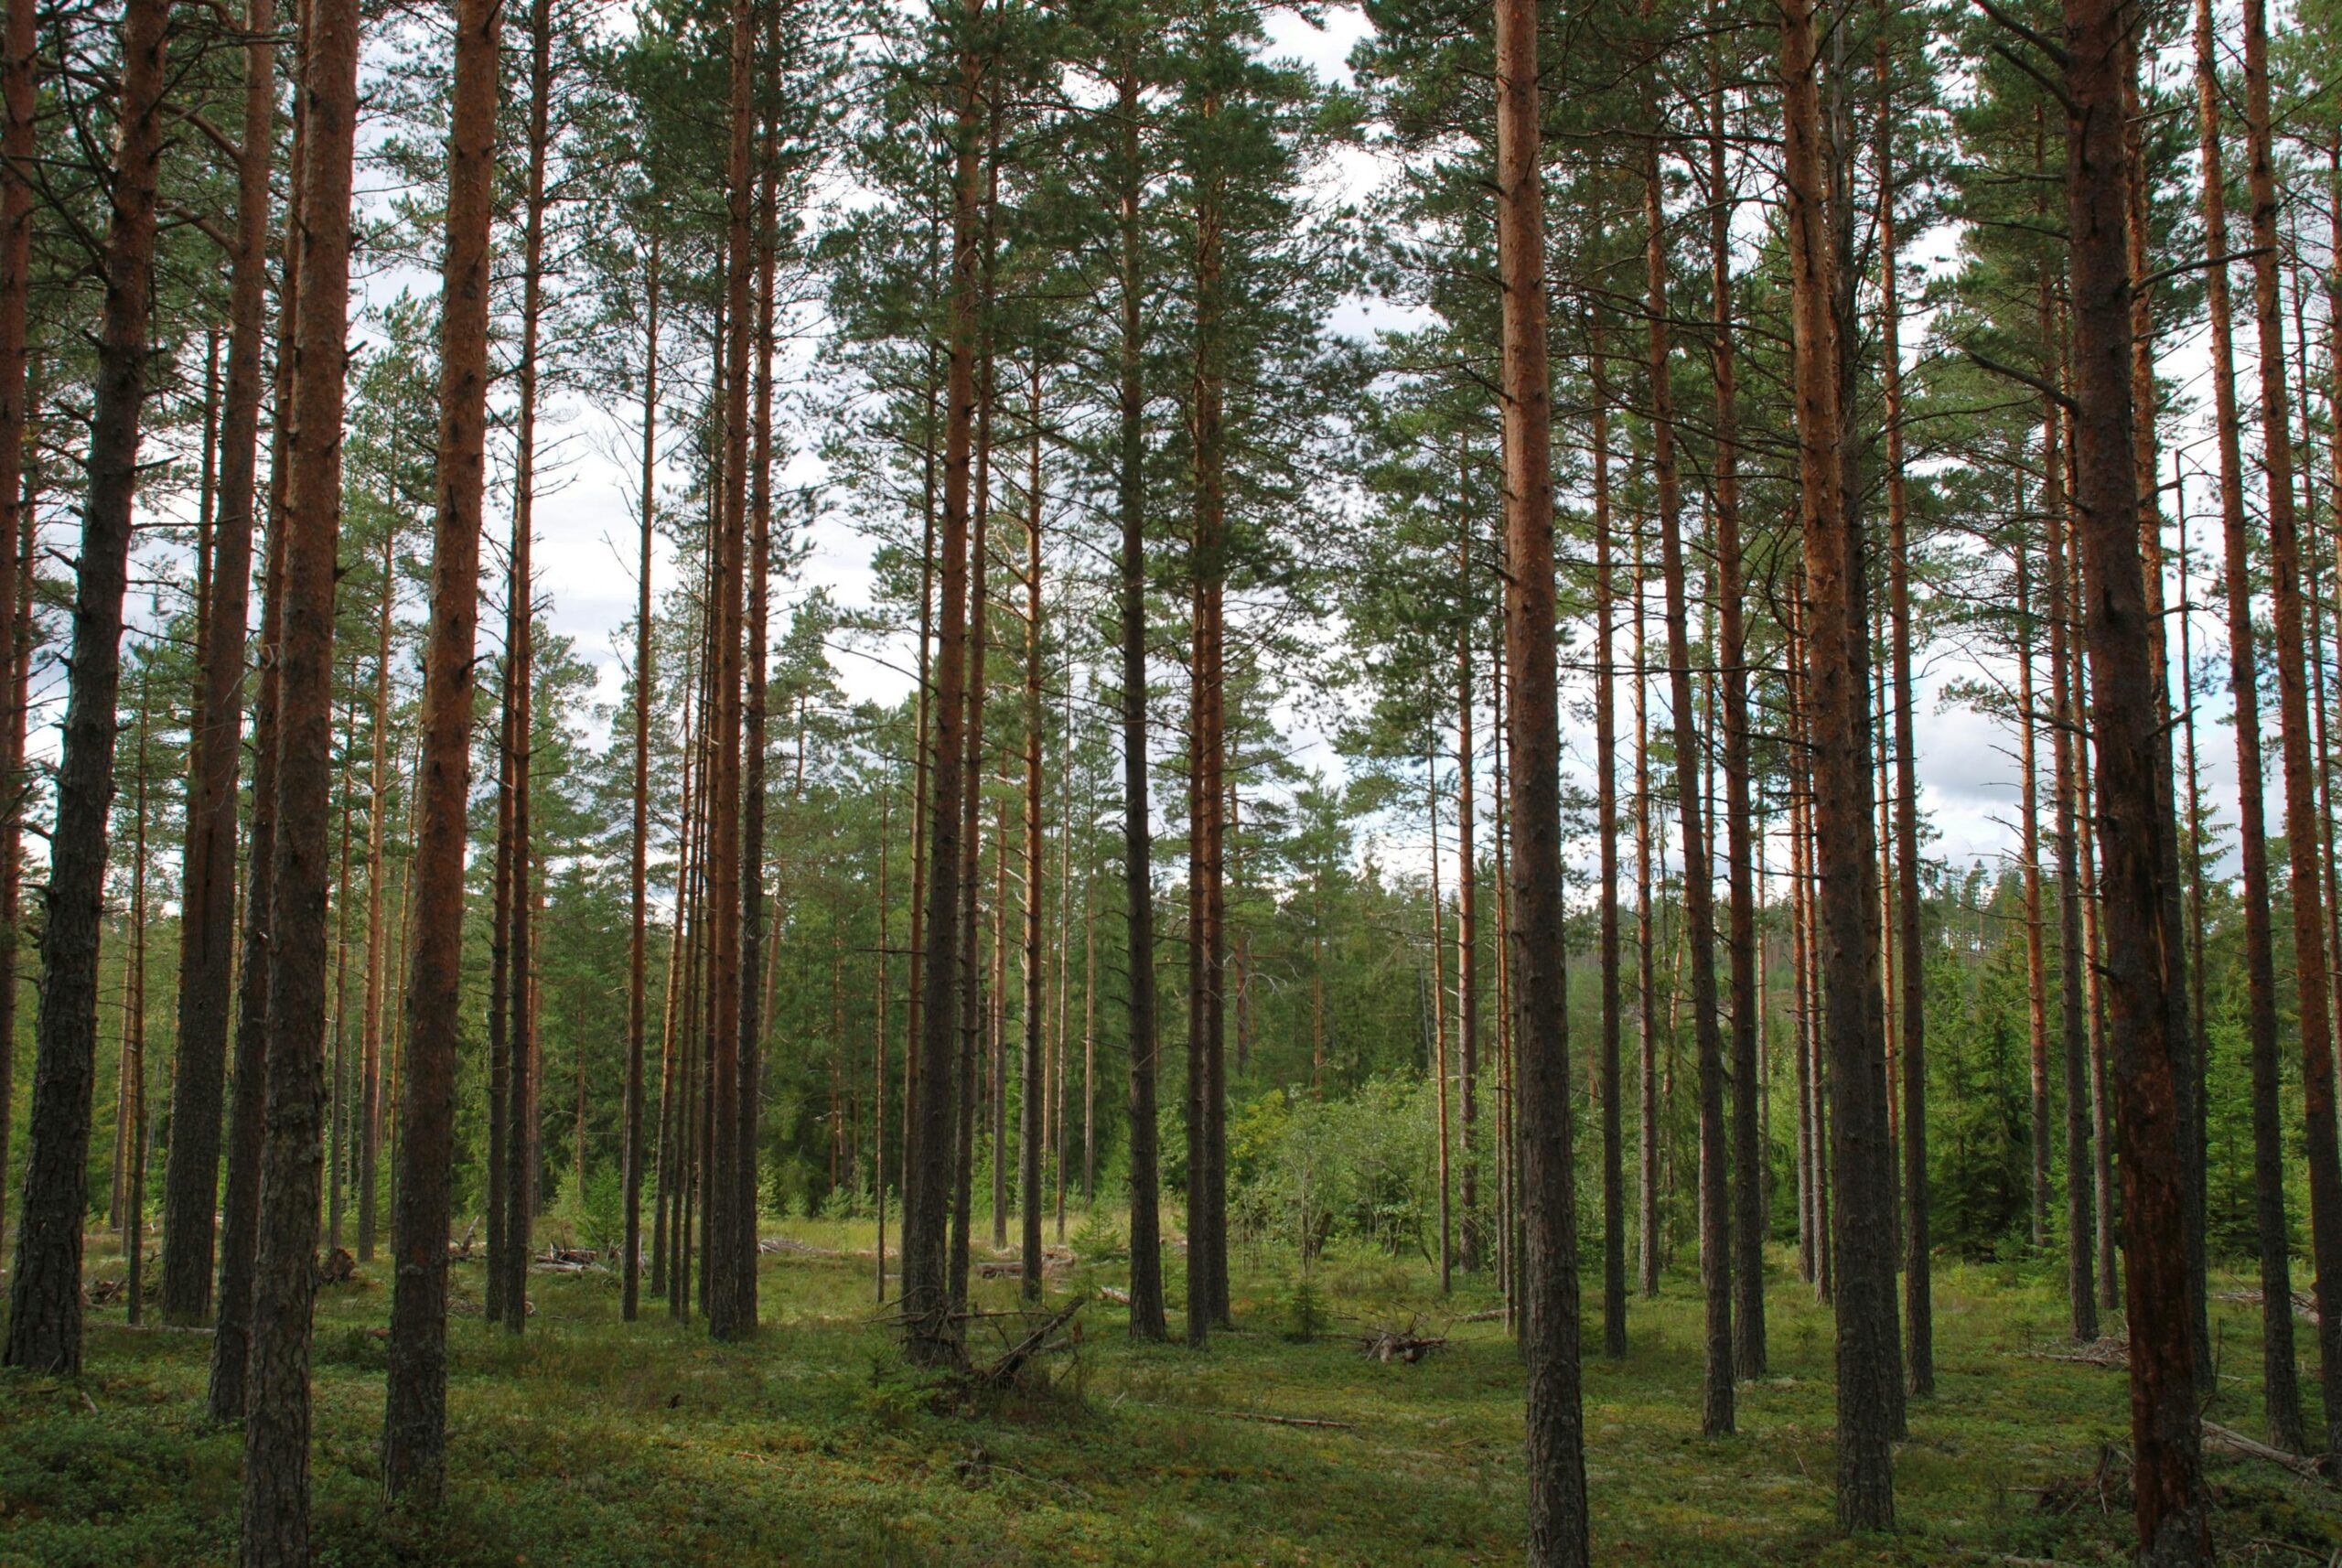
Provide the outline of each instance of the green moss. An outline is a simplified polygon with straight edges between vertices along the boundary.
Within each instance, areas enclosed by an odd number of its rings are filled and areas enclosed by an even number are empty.
[[[531,1276],[535,1314],[519,1339],[460,1311],[451,1321],[451,1494],[431,1518],[385,1517],[375,1473],[388,1293],[380,1264],[320,1300],[316,1356],[315,1539],[321,1565],[657,1564],[1473,1563],[1517,1561],[1523,1519],[1519,1362],[1500,1323],[1461,1320],[1494,1299],[1477,1281],[1443,1304],[1426,1265],[1351,1251],[1325,1257],[1311,1286],[1331,1328],[1315,1343],[1287,1337],[1292,1260],[1266,1252],[1237,1258],[1238,1332],[1216,1336],[1207,1354],[1128,1343],[1119,1307],[1090,1306],[1056,1396],[1019,1398],[971,1415],[900,1361],[873,1296],[867,1227],[802,1221],[790,1233],[838,1255],[784,1253],[763,1260],[761,1333],[750,1346],[718,1347],[656,1305],[625,1326],[607,1276]],[[1698,1437],[1697,1303],[1688,1279],[1632,1307],[1629,1357],[1585,1363],[1585,1414],[1597,1559],[1606,1564],[1932,1563],[2015,1555],[2078,1565],[2127,1562],[2130,1529],[2120,1474],[2129,1420],[2121,1373],[2026,1356],[2059,1331],[2057,1288],[2042,1271],[1996,1264],[1946,1268],[1938,1294],[1939,1393],[1912,1406],[1912,1436],[1897,1458],[1898,1532],[1848,1541],[1833,1530],[1830,1314],[1782,1273],[1768,1300],[1772,1374],[1742,1389],[1738,1437]],[[237,1434],[202,1421],[209,1337],[125,1327],[115,1306],[94,1313],[84,1382],[0,1377],[0,1565],[201,1565],[232,1560],[240,1452]],[[2237,1563],[2325,1559],[2342,1544],[2336,1498],[2269,1466],[2213,1456],[2221,1538]],[[2222,1303],[2215,1332],[2228,1349],[2218,1416],[2257,1431],[2253,1309]],[[1358,1355],[1352,1332],[1411,1314],[1451,1344],[1420,1365],[1378,1364]],[[1349,1423],[1305,1428],[1231,1419],[1236,1411]],[[987,1307],[1013,1305],[1015,1281],[980,1286]],[[478,1266],[457,1269],[457,1300],[477,1300]]]

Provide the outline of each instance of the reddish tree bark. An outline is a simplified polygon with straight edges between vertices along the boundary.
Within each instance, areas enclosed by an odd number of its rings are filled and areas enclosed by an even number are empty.
[[[242,1561],[249,1568],[308,1561],[309,1349],[316,1268],[323,1069],[319,1052],[326,1010],[326,916],[331,792],[333,642],[353,164],[360,23],[356,0],[313,0],[304,40],[307,145],[301,181],[301,284],[294,340],[285,520],[284,636],[279,647],[278,817],[270,936],[266,1105],[244,1442]]]
[[[485,464],[491,213],[499,81],[499,8],[494,0],[459,0],[455,17],[453,115],[447,145],[448,185],[442,275],[437,450],[431,608],[425,637],[414,851],[410,875],[414,917],[391,1242],[397,1267],[392,1295],[382,1462],[384,1493],[428,1510],[445,1490],[446,1276],[461,992],[467,825]]]
[[[28,1148],[3,1364],[40,1372],[79,1374],[82,1351],[82,1219],[87,1208],[87,1157],[95,1066],[98,953],[108,856],[108,816],[113,795],[120,651],[142,413],[149,377],[148,312],[151,296],[169,0],[129,0],[122,23],[122,71],[109,225],[101,263],[103,286],[75,600],[70,677],[57,780],[58,810],[52,834]]]

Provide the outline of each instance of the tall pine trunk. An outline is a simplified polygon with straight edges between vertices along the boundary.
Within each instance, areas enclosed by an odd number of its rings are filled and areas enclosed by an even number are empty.
[[[489,244],[499,76],[499,6],[491,0],[459,0],[456,14],[453,90],[441,295],[440,365],[431,606],[424,639],[414,844],[410,871],[413,929],[392,1200],[393,1285],[382,1460],[384,1494],[427,1513],[444,1493],[446,1398],[446,1280],[461,995],[465,882],[485,464],[491,248]]]
[[[365,992],[360,1084],[358,1257],[368,1261],[373,1256],[377,1227],[377,1180],[380,1153],[381,1049],[389,970],[384,921],[384,843],[387,820],[392,635],[395,595],[394,555],[396,530],[385,527],[381,564],[381,576],[374,694],[367,852],[367,921]]]
[[[0,35],[0,612],[10,623],[0,641],[0,698],[12,711],[11,730],[22,730],[22,703],[7,698],[18,686],[30,650],[16,643],[17,606],[31,583],[29,551],[19,560],[17,542],[29,527],[27,446],[32,425],[27,347],[32,186],[27,175],[36,146],[37,0],[9,0]],[[16,888],[21,843],[21,746],[9,751],[0,782],[0,873],[8,882],[6,906],[0,908],[0,1152],[12,1149],[18,941]],[[14,1160],[0,1156],[0,1241],[5,1241],[9,1215],[8,1185]]]
[[[2290,875],[2289,897],[2294,921],[2306,1155],[2326,1452],[2342,1455],[2342,1149],[2337,1149],[2331,1007],[2323,898],[2321,837],[2305,668],[2302,551],[2297,514],[2279,276],[2279,199],[2273,160],[2265,0],[2243,0],[2248,187],[2251,201],[2266,498]]]
[[[1120,532],[1119,591],[1123,798],[1123,872],[1128,961],[1129,1144],[1132,1262],[1130,1333],[1135,1340],[1162,1340],[1166,1335],[1161,1270],[1157,1137],[1157,1022],[1147,727],[1147,633],[1143,355],[1142,228],[1143,168],[1139,141],[1140,87],[1134,43],[1127,48],[1118,86],[1122,193],[1120,209],[1116,501]]]
[[[1644,180],[1652,456],[1660,543],[1671,724],[1682,852],[1681,893],[1691,976],[1699,1098],[1698,1224],[1704,1318],[1702,1423],[1705,1435],[1724,1435],[1734,1431],[1735,1375],[1729,1155],[1724,1104],[1724,1068],[1714,961],[1714,866],[1709,853],[1701,764],[1706,752],[1694,705],[1689,629],[1687,577],[1674,441],[1667,252],[1658,143],[1653,140],[1646,156]]]
[[[944,447],[944,512],[940,605],[928,765],[930,788],[925,832],[927,876],[915,1100],[906,1153],[902,1300],[907,1350],[920,1365],[956,1364],[965,1352],[951,1299],[947,1249],[954,1101],[952,1095],[960,954],[956,923],[961,895],[962,782],[960,772],[965,715],[969,494],[981,199],[984,0],[965,0],[955,11],[945,9],[960,63],[955,121]]]
[[[278,816],[269,938],[267,1085],[244,1439],[242,1562],[249,1568],[308,1561],[309,1350],[315,1286],[322,1099],[320,1045],[326,1007],[326,916],[332,758],[333,645],[353,165],[360,20],[355,0],[313,0],[304,38],[307,147],[302,170],[301,286],[295,315],[285,521],[284,634],[279,648]]]
[[[109,224],[102,259],[103,295],[86,466],[88,475],[74,604],[70,673],[52,832],[29,1138],[5,1341],[0,1364],[47,1373],[79,1374],[82,1358],[81,1255],[88,1182],[87,1156],[95,1069],[98,953],[108,856],[108,815],[113,794],[121,643],[142,414],[149,378],[148,313],[152,295],[168,0],[129,0],[122,22],[122,72]]]
[[[2162,837],[2172,830],[2153,772],[2157,716],[2137,533],[2139,509],[2133,439],[2131,282],[2123,252],[2128,177],[2122,144],[2122,66],[2129,16],[2114,0],[2065,0],[2063,78],[2068,114],[2064,188],[2070,263],[2076,502],[2084,573],[2085,624],[2098,757],[2110,1025],[2123,1200],[2136,1511],[2143,1563],[2199,1563],[2209,1554],[2200,1461],[2186,1217],[2184,1116],[2175,1079],[2188,1053],[2172,1037],[2168,989],[2181,983],[2177,954],[2164,951]]]
[[[1919,882],[1918,816],[1912,653],[1911,540],[1906,477],[1900,338],[1900,274],[1896,223],[1895,106],[1891,95],[1882,93],[1878,138],[1881,377],[1884,400],[1894,731],[1896,908],[1902,1036],[1902,1161],[1906,1379],[1910,1393],[1926,1396],[1934,1391],[1929,1182],[1927,1133],[1927,1064],[1924,1002],[1927,954],[1923,942]],[[1887,80],[1885,32],[1881,32],[1881,80]]]
[[[1863,540],[1845,505],[1839,345],[1831,315],[1836,259],[1828,230],[1822,125],[1811,6],[1805,0],[1788,0],[1781,9],[1786,220],[1791,270],[1793,369],[1807,603],[1804,696],[1810,744],[1816,917],[1831,1179],[1838,1197],[1829,1240],[1834,1261],[1838,1432],[1837,1511],[1842,1529],[1884,1529],[1893,1523],[1892,1444],[1897,1424],[1892,1229],[1879,992],[1870,927],[1878,874],[1869,791],[1871,746]]]
[[[235,849],[259,422],[271,156],[275,142],[274,0],[251,0],[244,20],[252,40],[247,47],[237,215],[231,264],[227,380],[220,437],[219,482],[211,567],[199,656],[201,695],[183,880],[177,1047],[164,1192],[162,1307],[165,1322],[185,1326],[201,1322],[210,1308],[227,1043],[235,953]],[[7,369],[5,321],[0,321],[0,382],[14,384]],[[0,449],[0,495],[14,495],[14,478]],[[0,570],[0,602],[10,602],[5,573]],[[14,986],[0,975],[0,992]]]
[[[1732,1031],[1729,1073],[1733,1088],[1730,1241],[1731,1332],[1735,1372],[1742,1379],[1760,1378],[1767,1370],[1764,1290],[1767,1154],[1760,1129],[1759,998],[1752,842],[1756,819],[1752,803],[1748,685],[1739,494],[1737,391],[1729,229],[1736,205],[1728,195],[1724,102],[1720,82],[1712,99],[1709,146],[1710,245],[1715,317],[1714,357],[1715,428],[1713,485],[1715,556],[1714,587],[1722,695],[1729,908],[1727,933]]]
[[[1559,714],[1551,455],[1552,424],[1539,111],[1537,10],[1528,0],[1497,0],[1495,10],[1497,124],[1496,197],[1501,305],[1506,548],[1505,607],[1512,847],[1510,962],[1520,1095],[1519,1144],[1526,1241],[1524,1271],[1529,1560],[1535,1568],[1581,1568],[1590,1561],[1579,1356],[1578,1264],[1563,925]]]
[[[633,703],[631,719],[633,754],[631,813],[627,1070],[623,1131],[624,1223],[621,1266],[621,1316],[629,1323],[639,1316],[641,1282],[641,1192],[644,1161],[643,1104],[645,1073],[648,897],[650,731],[655,658],[652,632],[652,568],[656,510],[659,373],[660,247],[654,234],[647,256],[645,276],[645,356]]]
[[[1594,383],[1590,419],[1595,577],[1596,662],[1594,698],[1596,750],[1597,915],[1596,964],[1600,998],[1600,1091],[1602,1102],[1604,1251],[1603,1321],[1605,1355],[1623,1359],[1628,1350],[1628,1291],[1622,1101],[1619,874],[1616,683],[1617,670],[1610,451],[1610,408],[1605,339],[1597,306],[1589,318],[1589,371]]]

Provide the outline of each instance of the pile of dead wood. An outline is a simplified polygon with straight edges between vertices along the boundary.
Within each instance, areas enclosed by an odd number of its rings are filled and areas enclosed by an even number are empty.
[[[1043,1358],[1078,1348],[1082,1337],[1075,1319],[1089,1298],[1077,1296],[1058,1309],[1047,1315],[1032,1314],[1004,1315],[1004,1318],[1015,1318],[1021,1333],[1009,1339],[1002,1355],[988,1365],[972,1365],[972,1380],[980,1387],[1001,1391],[1019,1385],[1028,1369]]]
[[[317,1282],[321,1286],[349,1283],[356,1280],[355,1260],[348,1250],[336,1247],[318,1266]]]
[[[2100,1367],[2108,1369],[2127,1369],[2129,1366],[2129,1344],[2126,1337],[2117,1335],[2105,1337],[2093,1341],[2075,1343],[2056,1347],[2043,1347],[2023,1353],[2029,1359]]]
[[[609,1270],[598,1262],[600,1254],[596,1249],[564,1247],[555,1245],[548,1247],[547,1251],[532,1262],[532,1273],[582,1274],[590,1271],[607,1273]]]
[[[1398,1361],[1411,1364],[1419,1362],[1447,1344],[1446,1336],[1428,1336],[1418,1334],[1418,1322],[1412,1319],[1404,1330],[1387,1326],[1376,1328],[1361,1337],[1362,1353],[1369,1359],[1384,1363]]]
[[[762,1238],[758,1244],[758,1251],[763,1254],[782,1254],[822,1258],[833,1258],[843,1255],[833,1250],[821,1247],[782,1236]]]

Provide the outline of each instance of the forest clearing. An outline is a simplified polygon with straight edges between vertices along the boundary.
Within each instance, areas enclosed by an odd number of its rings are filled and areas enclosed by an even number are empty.
[[[532,1333],[517,1340],[479,1321],[477,1267],[455,1270],[449,1496],[443,1514],[385,1523],[375,1506],[386,1296],[375,1270],[319,1296],[316,1553],[331,1564],[1463,1564],[1512,1560],[1522,1528],[1517,1353],[1485,1292],[1441,1299],[1428,1261],[1372,1254],[1324,1261],[1322,1323],[1309,1342],[1295,1339],[1291,1258],[1243,1248],[1235,1277],[1240,1326],[1200,1367],[1182,1349],[1130,1345],[1103,1298],[1085,1309],[1080,1345],[1052,1358],[1047,1391],[940,1410],[872,1306],[869,1226],[800,1220],[763,1268],[764,1326],[754,1342],[728,1347],[664,1320],[622,1325],[612,1275],[532,1274]],[[1938,1276],[1939,1391],[1897,1454],[1899,1535],[1849,1541],[1833,1528],[1828,1312],[1794,1283],[1774,1291],[1775,1369],[1745,1392],[1742,1433],[1711,1442],[1697,1432],[1696,1292],[1671,1275],[1626,1362],[1587,1364],[1588,1477],[1597,1561],[1707,1568],[1734,1564],[2118,1563],[2128,1560],[2125,1383],[2119,1367],[2069,1359],[2056,1278],[2024,1265],[1976,1265]],[[0,1398],[0,1563],[91,1568],[233,1562],[237,1457],[234,1434],[199,1419],[207,1350],[199,1337],[127,1328],[118,1308],[92,1314],[93,1355],[107,1369],[84,1384],[15,1383]],[[2342,1550],[2342,1513],[2323,1484],[2217,1448],[2207,1458],[2224,1563],[2324,1563]],[[1374,1326],[1412,1325],[1449,1343],[1417,1364],[1370,1360],[1359,1342]],[[2248,1424],[2259,1395],[2244,1356],[2209,1413]],[[2216,1328],[2223,1346],[2249,1344],[2254,1317],[2224,1277]],[[1119,1288],[1125,1267],[1073,1263],[1054,1283],[1069,1294]],[[1013,1282],[978,1284],[981,1309],[1013,1307]],[[99,1276],[117,1276],[119,1259],[91,1256]]]

